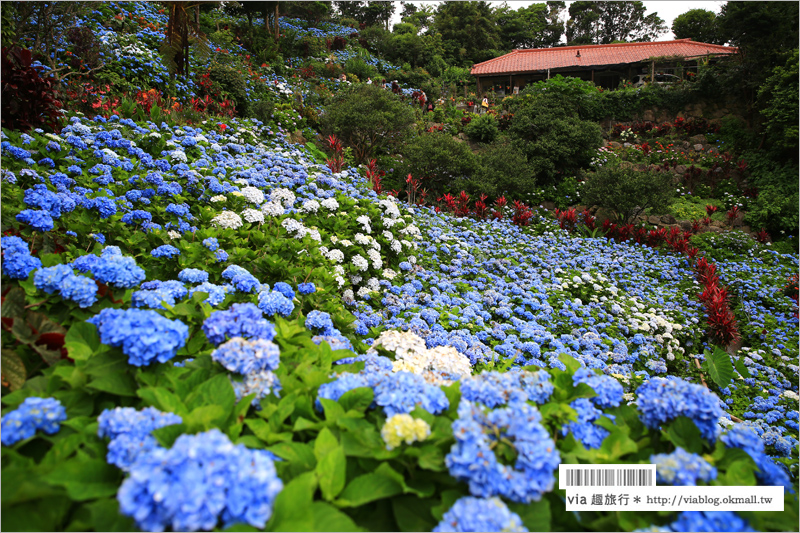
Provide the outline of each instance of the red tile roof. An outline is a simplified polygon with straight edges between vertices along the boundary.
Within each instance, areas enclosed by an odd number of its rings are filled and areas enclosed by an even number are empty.
[[[669,41],[637,43],[625,43],[601,45],[584,45],[538,49],[520,49],[490,60],[473,65],[471,75],[485,75],[508,74],[569,67],[584,67],[636,63],[655,57],[678,56],[685,58],[694,58],[710,55],[726,55],[736,53],[738,48],[692,41],[688,39]]]

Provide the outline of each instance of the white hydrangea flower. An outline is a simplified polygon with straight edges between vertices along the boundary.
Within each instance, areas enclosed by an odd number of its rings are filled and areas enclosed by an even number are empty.
[[[292,207],[296,201],[296,197],[294,193],[290,190],[285,188],[279,188],[270,193],[270,201],[278,202],[282,203],[286,207]]]
[[[373,264],[373,268],[377,269],[381,268],[383,263],[380,254],[375,250],[371,249],[367,251],[367,255],[369,259]]]
[[[235,180],[234,181],[235,184],[244,185],[246,186],[249,185],[249,181],[247,179],[241,178],[239,178]]]
[[[224,228],[235,229],[240,228],[243,224],[242,218],[237,214],[230,211],[226,211],[221,213],[212,219],[211,223],[214,225],[218,225]]]
[[[368,245],[372,241],[372,237],[370,236],[365,235],[361,233],[356,233],[356,234],[354,238],[356,243],[357,243],[361,245]]]
[[[321,202],[321,206],[331,211],[335,211],[339,209],[339,204],[335,198],[327,198]]]
[[[395,219],[385,218],[382,219],[382,224],[384,228],[390,228],[396,224],[399,220]]]
[[[265,199],[264,193],[259,189],[255,187],[250,186],[242,188],[241,192],[246,200],[257,205],[263,203]]]
[[[171,239],[179,239],[181,238],[181,234],[178,232],[173,230],[169,230],[171,231],[168,231],[168,235],[170,238]]]
[[[119,159],[119,156],[112,150],[108,148],[104,148],[103,147],[102,152],[110,157],[110,158],[115,159]],[[184,156],[184,163],[185,161],[185,154]]]
[[[408,262],[412,264],[412,265],[416,264],[417,260],[418,259],[414,256],[409,256],[408,258]]]
[[[336,263],[341,263],[344,259],[344,253],[337,249],[332,249],[325,254],[326,258]]]
[[[339,244],[344,247],[349,247],[353,246],[353,244],[350,240],[346,239],[343,239],[339,241]]]
[[[280,216],[284,214],[284,207],[278,202],[266,202],[261,206],[261,210],[264,215],[269,216],[275,217]]]
[[[388,199],[384,199],[379,201],[379,206],[385,210],[385,214],[390,217],[394,219],[400,217],[400,212],[395,202],[397,200],[393,197],[389,197]]]
[[[227,197],[223,195],[216,195],[210,198],[210,202],[215,203],[219,202],[223,202],[227,200]]]
[[[313,228],[309,230],[308,230],[307,234],[315,241],[320,243],[322,242],[322,238],[320,233],[318,229],[317,228]]]
[[[367,260],[363,256],[356,254],[351,260],[352,264],[361,271],[365,271],[369,268],[369,264]]]
[[[246,209],[242,212],[242,216],[248,223],[254,223],[263,224],[265,220],[264,215],[261,211],[254,209]]]
[[[383,270],[382,275],[385,279],[391,280],[395,278],[398,274],[398,273],[389,268]]]
[[[355,219],[358,223],[362,225],[363,230],[367,233],[371,233],[371,228],[370,224],[371,222],[369,217],[365,215],[360,216]]]
[[[170,158],[174,161],[178,161],[181,163],[186,163],[187,161],[187,157],[185,153],[183,151],[179,150],[175,150],[170,153]]]
[[[411,224],[406,227],[400,230],[401,235],[402,234],[418,236],[421,234],[419,228],[412,224]]]
[[[335,265],[334,268],[334,274],[337,275],[344,276],[345,272],[344,266],[340,265]]]
[[[369,294],[370,290],[370,289],[366,287],[362,287],[357,291],[356,295],[360,298],[362,299]]]
[[[347,303],[355,301],[354,300],[354,294],[352,290],[350,289],[346,289],[343,293],[343,297],[342,295],[343,300]]]
[[[302,223],[292,218],[288,218],[283,220],[281,224],[290,234],[294,233],[294,237],[298,239],[302,239],[308,231]]]
[[[311,199],[305,202],[302,206],[301,211],[305,213],[311,213],[316,214],[320,206],[319,201]]]
[[[361,282],[363,278],[360,276],[356,275],[352,275],[351,274],[350,279],[351,284],[356,285]]]
[[[402,250],[402,245],[400,241],[396,240],[395,240],[391,242],[390,247],[391,250],[396,253],[400,253]]]
[[[342,276],[335,276],[334,278],[337,283],[339,288],[341,288],[345,285],[346,281],[344,277]],[[351,299],[352,301],[352,296]]]
[[[394,240],[394,236],[391,231],[385,230],[382,233],[383,237],[390,242]]]

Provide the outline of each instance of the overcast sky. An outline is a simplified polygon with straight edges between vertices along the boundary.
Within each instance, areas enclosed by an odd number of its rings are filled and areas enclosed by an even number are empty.
[[[668,31],[656,40],[662,41],[674,39],[671,28],[673,20],[679,15],[693,9],[700,8],[719,13],[726,1],[704,0],[687,1],[681,0],[646,0],[642,2],[646,8],[646,14],[656,13],[665,21]],[[529,0],[510,0],[506,2],[513,10],[535,3],[544,3],[544,0],[537,2]],[[435,6],[441,2],[422,0],[413,0],[408,3],[419,5],[431,5]],[[401,9],[398,2],[398,7],[391,21],[392,24],[400,22],[400,13]],[[499,1],[489,1],[492,6],[500,6],[505,2]],[[567,10],[572,2],[567,0]]]

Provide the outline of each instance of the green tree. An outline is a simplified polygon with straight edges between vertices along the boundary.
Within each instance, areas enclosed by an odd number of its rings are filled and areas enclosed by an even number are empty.
[[[472,1],[468,2],[451,1],[440,3],[436,12],[432,31],[440,33],[445,53],[444,59],[451,65],[468,66],[494,57],[492,50],[501,48],[501,42],[498,28],[494,22],[491,6],[486,1]]]
[[[647,209],[667,205],[674,194],[671,173],[665,172],[636,171],[629,164],[622,166],[606,165],[595,172],[589,174],[581,190],[582,201],[589,205],[595,205],[611,209],[615,212],[618,222],[623,224],[633,222],[635,218]]]
[[[478,165],[472,180],[475,184],[474,193],[484,193],[490,196],[506,195],[511,199],[518,199],[533,189],[536,183],[534,170],[528,163],[528,159],[522,149],[508,137],[502,135],[494,143],[485,146],[478,154]]]
[[[717,26],[717,17],[714,12],[699,8],[690,10],[678,16],[674,20],[671,28],[676,39],[683,39],[687,38],[695,41],[714,44],[724,44],[724,40],[720,36]]]
[[[663,20],[655,13],[645,15],[646,9],[641,1],[626,2],[608,1],[575,1],[569,7],[569,18],[566,28],[567,41],[569,45],[589,44],[609,44],[616,41],[631,42],[643,42],[652,41],[667,30]]]
[[[557,46],[564,32],[564,24],[558,17],[565,8],[565,3],[560,1],[551,2],[535,4],[514,10],[505,3],[494,11],[494,19],[500,31],[501,47],[507,50],[523,48],[541,48]]]
[[[580,119],[580,104],[567,94],[549,93],[533,94],[524,92],[519,102],[509,129],[509,134],[519,142],[538,181],[543,184],[553,184],[563,177],[576,174],[581,168],[587,168],[596,151],[602,144],[602,135],[600,126],[596,123]]]
[[[444,192],[462,189],[463,182],[468,179],[476,168],[476,159],[466,143],[458,141],[449,134],[436,132],[419,135],[403,146],[401,153],[403,157],[402,169],[402,176],[410,174],[415,178],[421,179],[424,187],[430,193],[438,195]]]
[[[795,49],[784,66],[780,66],[773,69],[773,74],[766,81],[758,92],[758,98],[762,113],[765,118],[765,135],[766,143],[775,153],[777,159],[792,160],[797,164],[799,147],[798,142],[798,118],[800,114],[798,77],[800,73],[798,66],[798,50]]]
[[[196,51],[201,55],[206,55],[210,53],[207,38],[200,29],[199,21],[195,18],[195,9],[203,2],[177,1],[167,1],[163,3],[168,13],[168,21],[162,51],[167,65],[172,75],[185,76],[189,75],[190,66],[189,61],[189,54],[190,42],[194,42]]]
[[[360,1],[338,1],[334,3],[341,18],[351,18],[366,26],[371,26],[379,24],[388,30],[388,24],[396,8],[395,3],[390,1]]]
[[[356,84],[345,90],[338,92],[320,119],[320,125],[324,134],[336,134],[345,145],[351,147],[357,163],[362,163],[381,153],[390,153],[409,136],[414,118],[413,110],[390,91],[382,90],[378,85]]]

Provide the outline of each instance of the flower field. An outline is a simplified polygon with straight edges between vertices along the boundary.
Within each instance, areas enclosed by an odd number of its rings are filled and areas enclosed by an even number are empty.
[[[798,523],[798,255],[780,254],[736,231],[704,239],[682,236],[594,238],[568,228],[591,223],[527,211],[523,221],[501,202],[490,219],[462,217],[427,206],[409,206],[390,195],[376,193],[360,167],[333,172],[315,152],[259,120],[213,117],[187,124],[169,117],[67,112],[60,132],[2,130],[2,530],[459,531],[791,531]],[[784,512],[674,511],[645,512],[567,511],[558,465],[656,464],[658,485],[784,486]],[[116,46],[131,72],[159,72],[142,62],[150,29]],[[289,99],[290,81],[273,76],[265,85],[276,102]],[[144,87],[159,88],[157,76],[140,80]],[[336,36],[333,27],[314,37]]]

